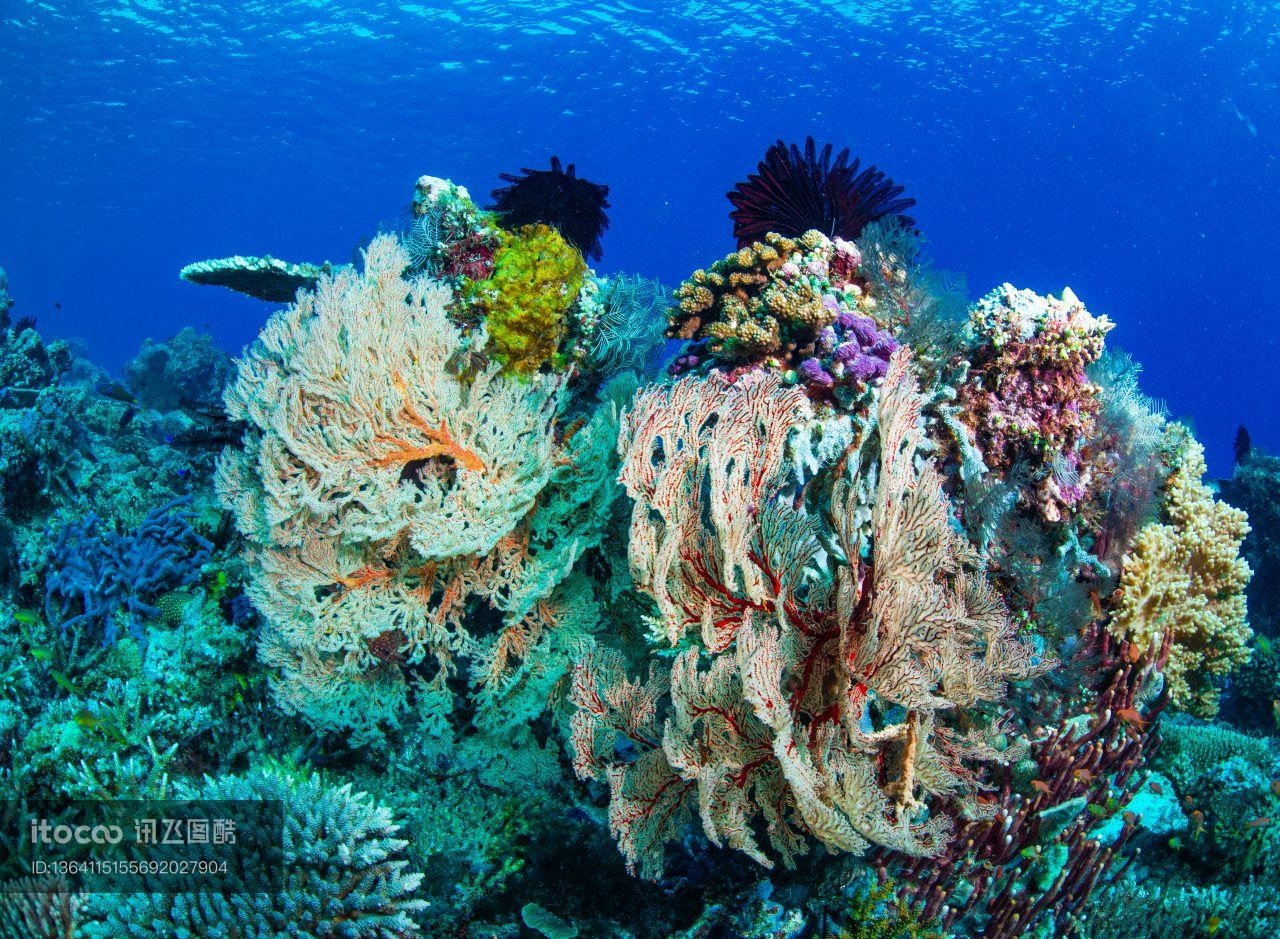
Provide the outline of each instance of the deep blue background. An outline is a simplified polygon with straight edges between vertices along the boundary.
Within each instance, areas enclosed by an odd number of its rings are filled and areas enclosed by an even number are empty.
[[[553,151],[611,189],[614,208],[601,271],[636,271],[674,284],[732,247],[724,192],[751,170],[770,141],[812,135],[849,145],[906,185],[937,261],[966,275],[974,297],[1005,280],[1044,292],[1070,285],[1089,307],[1119,323],[1109,339],[1145,365],[1144,389],[1196,424],[1217,473],[1227,472],[1236,424],[1247,423],[1256,443],[1280,451],[1276,333],[1280,292],[1280,8],[1263,3],[971,2],[769,3],[522,2],[426,4],[131,2],[34,3],[0,0],[0,265],[7,269],[20,314],[35,315],[46,335],[85,337],[92,358],[118,369],[148,336],[167,337],[186,324],[205,325],[231,350],[249,342],[271,308],[254,300],[177,280],[185,262],[232,253],[270,253],[293,260],[348,260],[361,239],[401,217],[418,174],[451,176],[483,201],[500,172],[545,163]]]

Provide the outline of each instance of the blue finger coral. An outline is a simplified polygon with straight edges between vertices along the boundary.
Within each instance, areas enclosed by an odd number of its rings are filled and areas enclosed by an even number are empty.
[[[147,620],[161,615],[155,601],[165,592],[197,582],[202,565],[210,559],[213,545],[195,530],[188,515],[178,509],[191,503],[189,496],[153,508],[132,532],[123,534],[104,527],[95,513],[64,526],[57,535],[46,582],[45,611],[63,630],[92,628],[101,631],[104,646],[115,643],[122,617],[133,637],[144,643]]]

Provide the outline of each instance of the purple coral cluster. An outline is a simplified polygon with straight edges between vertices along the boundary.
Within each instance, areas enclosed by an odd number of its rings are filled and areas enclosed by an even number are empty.
[[[858,391],[886,374],[890,357],[900,344],[888,333],[883,330],[869,317],[841,310],[832,324],[821,331],[815,344],[815,355],[805,359],[796,369],[797,379],[812,390],[831,391],[838,387]],[[829,295],[823,302],[830,308],[838,308],[838,301]]]

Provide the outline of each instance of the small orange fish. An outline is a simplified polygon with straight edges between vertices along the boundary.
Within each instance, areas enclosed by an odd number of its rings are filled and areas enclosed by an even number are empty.
[[[1088,770],[1084,768],[1080,768],[1075,770],[1073,774],[1076,780],[1086,785],[1091,784],[1095,776]]]
[[[1207,930],[1210,935],[1214,935],[1221,925],[1221,921],[1219,917],[1215,916],[1211,916],[1207,922]]]
[[[1268,816],[1262,816],[1252,820],[1245,825],[1246,828],[1262,828],[1271,825],[1272,819]]]
[[[1139,729],[1145,727],[1148,722],[1142,718],[1140,712],[1133,708],[1126,708],[1115,711],[1115,715],[1125,722],[1135,726]]]
[[[1125,657],[1131,663],[1136,663],[1141,659],[1143,652],[1141,648],[1135,644],[1130,644]]]
[[[1101,599],[1096,591],[1090,590],[1089,595],[1091,606],[1094,616],[1100,618],[1103,614]]]
[[[1126,825],[1133,826],[1137,824],[1138,820],[1138,816],[1132,811],[1126,811],[1121,815]]]
[[[1196,839],[1203,834],[1205,827],[1205,816],[1202,810],[1197,809],[1191,813],[1192,829],[1192,838]]]
[[[1148,783],[1148,786],[1151,792],[1158,796],[1163,795],[1164,793],[1163,787],[1157,782],[1153,780]]]
[[[1033,789],[1045,795],[1052,795],[1053,791],[1051,787],[1045,782],[1043,780],[1035,779],[1030,784]]]

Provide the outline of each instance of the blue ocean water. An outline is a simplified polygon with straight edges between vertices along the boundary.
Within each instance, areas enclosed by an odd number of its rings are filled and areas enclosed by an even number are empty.
[[[1263,2],[876,3],[386,3],[4,2],[0,7],[0,257],[23,315],[35,316],[47,337],[83,337],[94,360],[118,369],[148,336],[162,339],[186,325],[206,326],[233,352],[255,336],[268,311],[256,301],[179,282],[176,271],[193,260],[238,253],[345,262],[371,230],[397,222],[411,182],[424,172],[455,179],[480,197],[519,166],[542,166],[553,153],[611,187],[612,221],[599,270],[641,273],[672,285],[732,247],[725,194],[776,138],[831,140],[881,167],[919,201],[914,213],[939,264],[965,275],[975,298],[1005,280],[1046,293],[1069,284],[1088,305],[1119,323],[1109,340],[1144,363],[1144,389],[1196,424],[1217,474],[1229,470],[1232,434],[1242,422],[1261,446],[1280,447],[1280,408],[1274,407],[1275,318],[1280,240],[1280,8]]]

